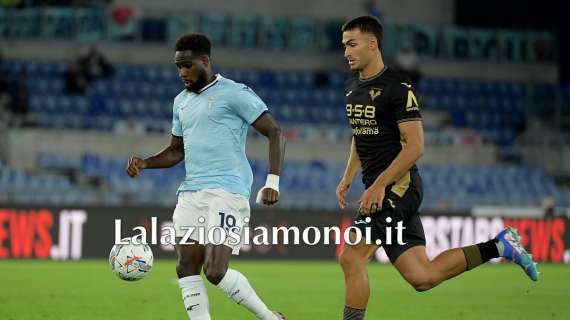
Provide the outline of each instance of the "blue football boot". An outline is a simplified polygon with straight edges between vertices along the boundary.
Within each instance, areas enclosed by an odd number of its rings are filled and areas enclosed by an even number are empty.
[[[521,244],[521,239],[516,229],[511,227],[507,227],[494,238],[497,243],[499,254],[500,256],[516,263],[523,269],[530,279],[534,281],[538,281],[539,272],[537,270],[537,263],[532,260],[532,255],[525,250]]]

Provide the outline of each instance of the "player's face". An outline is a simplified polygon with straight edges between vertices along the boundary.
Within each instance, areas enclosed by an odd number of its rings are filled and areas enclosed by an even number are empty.
[[[187,90],[197,92],[206,85],[207,79],[206,65],[209,61],[207,56],[194,56],[191,51],[176,51],[175,56],[175,63],[179,71],[179,75]]]
[[[371,58],[372,54],[370,39],[371,35],[363,33],[358,29],[354,29],[352,30],[348,30],[343,32],[342,43],[345,49],[344,56],[347,60],[351,70],[358,71],[364,69],[369,62]]]

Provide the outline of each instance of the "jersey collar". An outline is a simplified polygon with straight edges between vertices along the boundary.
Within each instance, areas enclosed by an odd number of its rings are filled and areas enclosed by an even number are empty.
[[[215,79],[210,83],[199,90],[198,94],[201,93],[214,85],[222,78],[220,74],[219,73],[215,75]]]
[[[375,79],[381,76],[388,68],[389,67],[385,65],[383,69],[375,75],[371,76],[372,77],[366,78],[364,79],[359,77],[359,80],[362,82],[367,82]]]

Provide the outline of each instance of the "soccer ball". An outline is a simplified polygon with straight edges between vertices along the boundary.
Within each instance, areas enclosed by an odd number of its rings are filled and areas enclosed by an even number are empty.
[[[131,238],[127,238],[120,241],[123,242],[129,241],[129,244],[115,244],[111,250],[109,257],[109,262],[111,266],[113,273],[123,280],[130,281],[134,281],[139,280],[147,276],[151,269],[153,264],[153,254],[151,248],[146,244],[133,244]]]

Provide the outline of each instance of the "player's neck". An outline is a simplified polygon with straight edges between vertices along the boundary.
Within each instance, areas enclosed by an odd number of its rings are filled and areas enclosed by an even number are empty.
[[[384,70],[385,66],[385,65],[381,57],[380,58],[372,60],[370,64],[369,64],[363,69],[359,72],[359,75],[360,79],[368,79],[375,76]]]
[[[212,70],[208,70],[210,71],[207,71],[207,80],[204,86],[205,87],[212,83],[216,78],[216,76]]]

